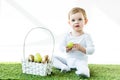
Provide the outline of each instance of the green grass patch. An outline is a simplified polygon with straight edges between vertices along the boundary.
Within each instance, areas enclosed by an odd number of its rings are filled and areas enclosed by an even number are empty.
[[[53,68],[53,71],[51,75],[47,76],[39,76],[27,74],[23,74],[22,72],[22,68],[21,63],[10,63],[6,62],[8,63],[4,62],[6,63],[0,63],[0,79],[10,79],[8,80],[12,79],[27,80],[120,80],[120,65],[110,65],[94,64],[89,64],[89,66],[91,73],[91,77],[89,78],[81,78],[75,74],[75,70],[73,70],[69,72],[65,73],[61,73],[60,70],[59,70],[55,68]]]

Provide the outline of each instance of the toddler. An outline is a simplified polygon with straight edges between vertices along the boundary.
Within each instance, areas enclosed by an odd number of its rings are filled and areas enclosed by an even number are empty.
[[[61,69],[61,71],[69,71],[73,68],[77,70],[76,71],[75,73],[80,76],[90,77],[90,71],[88,67],[88,56],[86,55],[89,55],[93,53],[94,51],[94,46],[90,35],[84,32],[84,30],[83,30],[88,21],[86,13],[84,9],[78,7],[74,7],[76,8],[71,9],[69,13],[68,14],[68,22],[72,29],[72,31],[66,34],[65,35],[63,39],[62,43],[60,47],[62,52],[66,54],[66,58],[64,58],[56,56],[53,59],[53,63],[54,67],[59,68],[57,69]],[[70,47],[66,45],[69,43],[71,43],[72,46]]]

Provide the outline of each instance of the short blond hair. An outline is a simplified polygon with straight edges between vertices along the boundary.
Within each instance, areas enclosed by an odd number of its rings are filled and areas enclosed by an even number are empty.
[[[71,9],[68,14],[68,19],[70,19],[70,15],[78,13],[82,13],[85,19],[87,19],[86,11],[82,8],[78,7],[75,7]]]

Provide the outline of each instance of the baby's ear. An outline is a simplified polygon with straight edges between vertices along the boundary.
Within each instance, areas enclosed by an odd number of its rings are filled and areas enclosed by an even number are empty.
[[[87,24],[88,20],[89,19],[85,19],[85,26]]]

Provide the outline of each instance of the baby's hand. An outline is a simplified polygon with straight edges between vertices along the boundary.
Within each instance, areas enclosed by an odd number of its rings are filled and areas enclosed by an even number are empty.
[[[66,48],[66,52],[70,52],[68,51],[72,50],[73,46],[74,46],[73,42],[68,42]]]
[[[74,44],[73,48],[80,51],[84,53],[86,53],[86,49],[79,44]]]
[[[68,52],[72,50],[72,47],[70,48],[66,46],[66,52]]]
[[[81,46],[80,44],[74,44],[73,48],[77,49],[75,50],[80,50]]]

